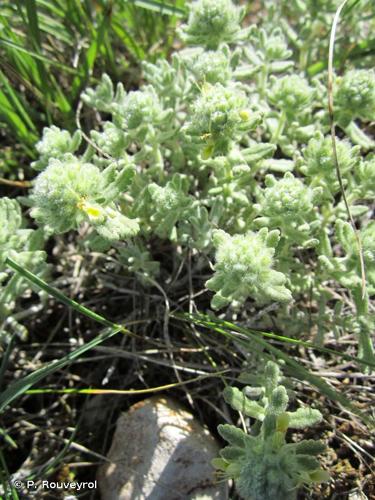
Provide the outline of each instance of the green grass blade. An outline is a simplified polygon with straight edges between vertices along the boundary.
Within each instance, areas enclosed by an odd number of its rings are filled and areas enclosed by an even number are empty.
[[[4,391],[0,395],[0,415],[6,407],[16,399],[22,395],[34,385],[46,377],[58,370],[70,364],[89,350],[115,335],[121,331],[124,332],[124,327],[119,325],[117,328],[104,329],[101,333],[92,340],[73,351],[61,359],[47,365],[14,382]]]
[[[212,373],[208,373],[204,375],[200,375],[196,377],[178,382],[171,383],[155,387],[148,387],[144,389],[130,389],[126,390],[112,389],[90,388],[74,389],[76,388],[62,389],[53,389],[49,388],[39,389],[33,389],[26,391],[29,394],[80,394],[103,395],[111,395],[115,394],[122,395],[131,395],[152,394],[152,393],[164,391],[178,387],[201,381],[208,378],[219,377],[228,372],[230,370],[223,370]]]
[[[327,384],[322,377],[313,374],[290,356],[280,349],[269,342],[256,330],[252,330],[240,327],[229,322],[216,319],[202,315],[179,314],[177,317],[215,331],[225,336],[230,339],[240,343],[248,352],[252,352],[256,344],[262,349],[262,355],[267,357],[267,352],[277,358],[285,360],[290,375],[302,381],[305,381],[314,386],[329,399],[342,405],[346,410],[355,414],[369,425],[373,426],[375,422],[361,411],[344,395]],[[277,336],[280,341],[286,342],[287,337]],[[353,358],[354,362],[358,362],[357,358]],[[233,332],[237,332],[240,336],[235,335]]]
[[[145,59],[145,53],[143,49],[135,40],[125,28],[124,25],[116,20],[112,21],[112,28],[114,32],[121,41],[135,58],[141,60]]]
[[[17,443],[11,437],[3,428],[0,428],[0,435],[4,441],[5,442],[12,448],[15,449],[19,448],[18,447]]]
[[[13,349],[14,343],[15,343],[16,333],[13,333],[8,344],[7,344],[5,352],[2,357],[1,361],[0,370],[0,388],[2,388],[3,384],[4,375],[7,368],[10,356]]]
[[[28,137],[29,133],[27,128],[16,112],[15,113],[14,108],[5,93],[0,90],[0,115],[5,122],[12,128],[15,134],[18,138],[20,140],[28,141]]]
[[[119,332],[130,334],[130,332],[123,326],[112,322],[107,319],[64,295],[64,294],[41,279],[33,273],[24,268],[12,259],[8,257],[4,263],[17,272],[21,276],[60,301],[78,312],[108,327],[94,339],[86,344],[80,347],[65,357],[38,370],[10,385],[9,388],[0,394],[0,414],[5,407],[18,397],[23,394],[35,384],[47,376],[70,363],[88,350],[106,340]]]
[[[13,485],[9,482],[10,476],[6,462],[4,458],[2,450],[0,448],[0,481],[2,485],[4,492],[6,496],[6,500],[19,500],[19,497],[17,491]]]
[[[244,329],[228,322],[226,322],[228,327],[240,332],[248,334],[250,333],[257,334],[283,342],[289,343],[302,346],[310,349],[318,351],[325,354],[329,354],[357,364],[361,364],[366,367],[375,368],[375,363],[366,360],[362,360],[353,356],[341,352],[334,349],[328,348],[314,344],[310,342],[305,341],[275,334],[256,330],[248,329]]]
[[[53,287],[30,271],[21,266],[11,258],[7,257],[5,264],[14,270],[27,280],[46,292],[51,296],[80,313],[85,315],[91,319],[107,327],[116,328],[114,329],[120,328],[126,331],[126,329],[120,325],[114,323],[95,312],[71,299],[57,289]]]
[[[45,95],[47,102],[54,102],[62,112],[67,113],[71,110],[71,106],[69,102],[66,98],[62,90],[51,73],[48,70],[44,61],[37,59],[36,63],[39,73],[39,78],[41,82],[41,88]],[[35,52],[40,55],[42,54],[41,47],[41,35],[39,27],[38,12],[37,6],[35,0],[30,0],[26,3],[27,21],[27,28],[31,42],[34,47]],[[46,108],[48,114],[48,105]],[[21,3],[17,0],[17,4]],[[51,121],[51,117],[49,117],[49,121]]]
[[[28,0],[26,3],[27,18],[28,18],[30,32],[33,43],[38,50],[39,51],[41,47],[41,37],[39,28],[38,15],[38,11],[35,0]],[[19,0],[16,2],[19,3]]]
[[[55,2],[51,2],[51,0],[37,0],[38,9],[40,9],[40,7],[44,7],[45,8],[52,14],[57,17],[63,18],[64,16],[64,9],[58,6],[58,2],[54,1]]]
[[[162,1],[152,0],[128,0],[128,2],[133,4],[138,7],[165,15],[181,17],[185,17],[187,13],[186,10],[168,3]]]
[[[76,76],[72,84],[72,91],[73,95],[76,95],[86,83],[88,78],[92,73],[97,56],[105,39],[105,36],[110,26],[111,17],[110,16],[110,12],[106,12],[100,24],[99,28],[92,30],[92,35],[93,39],[87,50],[83,61],[83,65],[85,69],[85,79],[80,76]]]
[[[0,46],[20,52],[24,53],[30,56],[35,59],[40,60],[49,65],[57,67],[71,74],[78,74],[79,71],[58,61],[54,60],[30,50],[14,42],[0,38]]]
[[[206,324],[209,324],[211,320],[214,324],[218,324],[227,328],[228,329],[236,331],[240,333],[258,335],[282,342],[297,345],[337,357],[372,368],[375,368],[375,363],[359,359],[355,357],[339,351],[314,344],[310,342],[268,332],[248,328],[248,329],[239,326],[227,321],[214,319],[204,315],[196,314],[180,313],[182,314],[176,314],[175,317],[184,319],[188,321],[198,322],[202,321]]]
[[[36,132],[36,127],[30,118],[30,113],[27,112],[25,108],[17,94],[13,89],[4,73],[0,69],[0,82],[6,91],[14,107],[14,111],[18,113],[27,127],[33,132]],[[5,110],[1,110],[3,115]]]

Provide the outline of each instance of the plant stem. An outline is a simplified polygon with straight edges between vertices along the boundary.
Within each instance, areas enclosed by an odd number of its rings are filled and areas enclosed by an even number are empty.
[[[281,134],[282,134],[286,124],[286,114],[284,110],[281,113],[277,127],[273,133],[271,139],[270,143],[277,143]]]

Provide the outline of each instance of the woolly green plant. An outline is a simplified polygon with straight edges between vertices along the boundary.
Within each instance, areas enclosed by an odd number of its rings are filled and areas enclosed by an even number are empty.
[[[238,492],[244,500],[292,500],[297,498],[297,491],[301,486],[328,481],[329,475],[321,467],[317,456],[325,450],[325,446],[321,441],[307,440],[291,443],[287,439],[287,429],[302,429],[319,423],[323,417],[318,410],[307,407],[302,407],[295,411],[288,411],[289,398],[286,388],[281,383],[280,369],[276,363],[268,361],[262,377],[257,377],[260,384],[258,400],[250,399],[244,391],[228,386],[224,392],[224,398],[232,408],[255,421],[248,433],[232,425],[219,425],[218,430],[223,439],[230,444],[220,451],[221,458],[214,459],[213,464],[227,478],[233,478]]]
[[[212,308],[230,316],[235,308],[238,319],[252,317],[256,328],[312,337],[317,326],[319,342],[334,331],[357,334],[361,353],[371,360],[371,308],[368,303],[373,289],[372,263],[369,252],[370,229],[365,229],[374,192],[374,162],[371,137],[367,134],[373,111],[374,71],[354,66],[343,70],[334,80],[335,119],[339,136],[336,140],[338,160],[348,203],[365,238],[364,250],[368,293],[360,293],[361,275],[359,256],[354,243],[340,237],[337,228],[348,220],[335,165],[327,109],[326,74],[318,74],[314,63],[326,59],[327,40],[317,35],[328,31],[337,2],[263,1],[262,22],[253,26],[242,23],[246,11],[229,0],[197,0],[190,3],[188,19],[177,31],[183,42],[169,58],[143,64],[142,86],[128,90],[123,82],[116,85],[104,74],[96,86],[82,92],[83,118],[87,107],[92,108],[93,130],[70,132],[52,127],[45,130],[36,150],[41,154],[33,165],[38,171],[28,202],[32,217],[52,234],[79,231],[78,243],[104,253],[109,251],[126,277],[133,271],[144,283],[155,278],[159,259],[161,285],[167,290],[178,274],[190,269],[192,276],[180,276],[176,282],[209,289]],[[354,34],[364,34],[368,29],[354,8],[345,18]],[[344,295],[350,306],[337,313]],[[271,302],[272,314],[263,313],[263,304]],[[162,266],[163,255],[170,264]]]
[[[282,179],[278,180],[272,175],[267,175],[265,179],[265,189],[261,190],[258,195],[259,202],[256,206],[257,211],[261,216],[253,221],[259,225],[271,228],[281,228],[283,237],[291,244],[296,243],[304,247],[313,246],[317,244],[318,240],[313,237],[320,225],[319,218],[317,217],[316,208],[322,196],[322,188],[306,186],[302,181],[294,177],[292,173],[287,172]]]
[[[187,179],[177,174],[163,188],[154,183],[149,185],[148,189],[154,209],[150,219],[152,225],[155,229],[155,233],[162,238],[168,237],[173,240],[177,237],[176,228],[176,224],[187,216],[190,207],[191,207],[193,199],[187,195],[188,186]]]
[[[297,75],[289,75],[279,79],[275,79],[272,87],[271,88],[269,99],[276,107],[286,113],[287,116],[292,116],[308,107],[311,103],[313,98],[313,92],[306,79]]]
[[[136,234],[138,230],[138,225],[136,221],[123,215],[113,201],[120,192],[121,187],[125,188],[130,181],[133,174],[132,170],[126,167],[114,176],[114,166],[109,166],[103,173],[94,164],[86,163],[67,153],[61,160],[51,160],[45,170],[38,176],[33,190],[32,197],[35,207],[31,213],[39,223],[43,223],[57,233],[63,233],[72,228],[76,228],[85,221],[92,225],[100,236],[110,240],[115,240]]]
[[[249,109],[249,102],[244,92],[236,88],[225,87],[220,84],[211,85],[206,83],[202,89],[201,94],[194,103],[191,110],[192,114],[190,119],[184,128],[187,135],[193,138],[199,143],[203,145],[202,156],[204,160],[213,155],[224,155],[229,153],[233,141],[237,140],[256,126],[260,119],[259,115],[253,115]]]
[[[213,308],[218,309],[229,303],[240,307],[249,296],[260,302],[268,302],[272,300],[291,301],[291,293],[285,286],[286,278],[283,274],[272,269],[275,249],[279,239],[279,231],[268,232],[268,228],[263,228],[258,233],[250,232],[243,235],[237,235],[233,237],[221,230],[215,231],[213,237],[216,250],[216,263],[214,267],[215,273],[213,277],[206,282],[206,287],[216,292],[211,304]]]
[[[36,144],[36,149],[40,156],[38,160],[32,163],[32,167],[38,170],[43,170],[48,164],[49,159],[60,159],[67,153],[74,153],[79,147],[82,138],[79,130],[76,131],[73,136],[66,130],[62,130],[55,126],[48,127],[50,128],[44,127],[42,139]]]
[[[375,113],[375,70],[352,70],[347,72],[343,77],[339,79],[335,96],[335,101],[339,115],[339,122],[343,122],[350,121],[354,119],[359,118],[366,120],[373,120]]]
[[[304,160],[303,165],[300,169],[303,174],[311,178],[311,184],[315,186],[321,186],[327,196],[337,193],[341,189],[338,180],[333,155],[333,150],[331,136],[324,137],[319,131],[315,137],[311,138],[303,152]],[[337,156],[341,174],[345,180],[349,172],[354,169],[359,159],[359,147],[352,147],[348,141],[336,139],[336,146]]]
[[[45,275],[47,268],[45,263],[46,255],[43,249],[44,245],[44,235],[42,230],[25,229],[19,203],[15,200],[4,197],[0,200],[0,218],[1,222],[0,231],[0,341],[9,340],[9,336],[14,333],[25,340],[27,333],[26,328],[20,323],[21,319],[33,313],[33,307],[28,311],[18,311],[18,302],[30,288],[29,284],[20,275],[12,273],[5,262],[8,256],[22,266],[41,276]],[[41,308],[36,307],[35,312]]]
[[[181,38],[190,45],[197,45],[215,49],[223,42],[227,42],[232,43],[238,41],[244,34],[240,27],[240,23],[244,13],[244,9],[236,7],[230,0],[201,0],[192,4],[191,9],[187,25],[181,27]]]

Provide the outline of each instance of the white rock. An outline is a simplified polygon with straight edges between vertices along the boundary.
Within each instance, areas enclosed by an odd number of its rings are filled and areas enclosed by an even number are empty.
[[[108,457],[111,463],[107,463],[100,468],[98,474],[98,482],[103,500],[226,500],[228,496],[226,483],[216,481],[210,461],[219,455],[219,446],[210,434],[193,416],[171,399],[163,397],[152,397],[133,406],[119,418]]]

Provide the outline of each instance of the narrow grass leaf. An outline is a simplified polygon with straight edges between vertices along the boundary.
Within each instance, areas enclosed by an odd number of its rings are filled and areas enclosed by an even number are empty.
[[[91,319],[107,327],[115,328],[115,329],[119,328],[127,331],[122,326],[114,323],[95,312],[71,299],[57,289],[53,287],[30,271],[19,265],[12,259],[8,257],[5,262],[5,263],[30,282],[37,286],[41,289],[45,291],[51,296],[80,313],[85,315]]]
[[[2,451],[0,448],[0,479],[4,492],[6,496],[6,500],[19,500],[19,497],[17,491],[10,481],[10,476],[9,471]]]
[[[2,356],[0,368],[0,388],[2,388],[4,379],[4,375],[8,365],[9,360],[15,341],[16,337],[16,333],[13,333],[8,344],[7,343],[6,349]]]
[[[14,111],[18,113],[27,127],[33,132],[37,131],[36,127],[30,118],[30,112],[27,111],[24,105],[21,100],[18,96],[16,92],[10,84],[7,78],[4,73],[0,69],[0,82],[3,86],[6,91],[13,106]],[[2,108],[1,112],[4,114],[4,110]]]
[[[0,46],[13,49],[20,52],[24,53],[30,56],[35,59],[41,60],[47,64],[57,67],[71,74],[75,74],[79,73],[77,70],[58,61],[49,58],[41,54],[39,54],[13,42],[0,38]]]
[[[213,319],[207,316],[196,314],[181,313],[173,315],[177,318],[183,319],[195,322],[203,321],[206,324],[212,321],[232,330],[242,333],[260,335],[275,340],[300,346],[347,360],[357,364],[360,364],[366,367],[375,368],[375,363],[368,361],[359,359],[355,357],[331,348],[327,348],[310,342],[297,339],[286,336],[254,329],[245,329],[228,321]]]
[[[250,353],[254,348],[254,342],[261,346],[264,351],[263,356],[267,352],[277,358],[284,360],[289,370],[290,375],[302,381],[305,381],[314,386],[329,399],[342,405],[346,410],[355,414],[363,420],[367,425],[373,426],[375,422],[355,406],[348,398],[325,382],[323,378],[312,373],[292,358],[282,350],[268,342],[255,330],[251,330],[243,328],[226,321],[206,317],[202,315],[190,315],[177,315],[181,317],[185,316],[185,321],[191,321],[196,324],[215,331],[240,343]],[[286,342],[280,336],[280,340]],[[239,336],[233,333],[237,332]],[[355,359],[356,363],[359,360]]]
[[[97,389],[93,388],[77,389],[52,389],[48,388],[44,389],[31,389],[25,392],[28,394],[79,394],[112,395],[116,394],[123,395],[138,395],[164,391],[181,386],[200,381],[207,378],[218,377],[229,371],[227,370],[222,370],[222,371],[199,376],[188,380],[145,389],[131,389],[127,390],[107,389]]]
[[[162,14],[172,16],[174,15],[179,17],[183,17],[187,14],[186,10],[175,6],[171,4],[160,1],[152,0],[128,0],[128,2],[133,4],[144,9],[150,10]]]
[[[82,356],[84,353],[120,332],[124,332],[124,328],[120,325],[116,328],[107,328],[92,340],[73,351],[59,360],[48,364],[11,384],[7,389],[0,394],[0,413],[2,413],[6,407],[16,399],[22,395],[33,386],[56,371],[72,363],[76,359]]]

